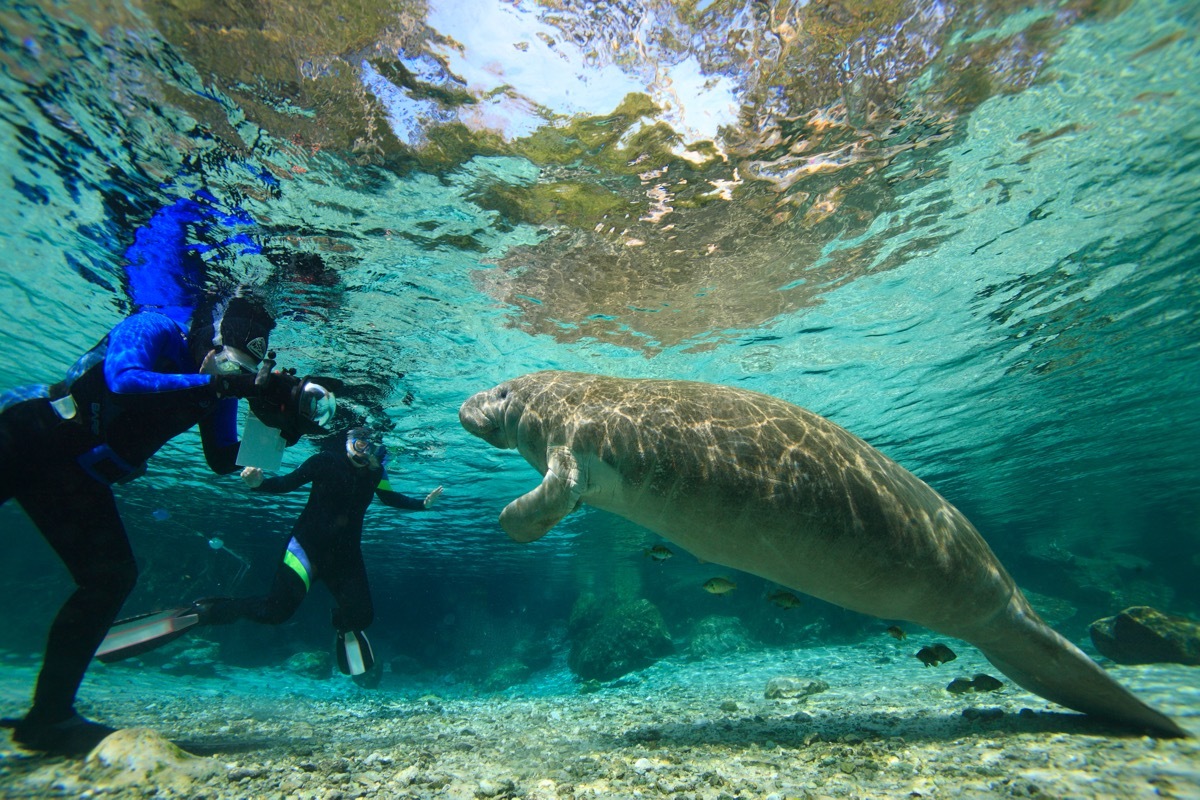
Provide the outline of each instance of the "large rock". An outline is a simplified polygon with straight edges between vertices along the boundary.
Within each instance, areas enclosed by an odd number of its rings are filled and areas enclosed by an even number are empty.
[[[516,659],[509,659],[502,662],[492,669],[490,673],[483,679],[482,686],[483,690],[490,692],[498,692],[528,680],[532,670],[523,662]]]
[[[1135,606],[1124,610],[1120,614],[1095,621],[1090,627],[1091,638],[1098,651],[1112,661],[1123,664],[1175,663],[1200,666],[1200,624],[1188,618],[1165,613],[1146,606]]]
[[[693,628],[687,656],[694,660],[702,660],[710,657],[727,655],[752,649],[753,643],[739,618],[726,616],[710,616],[699,620]]]
[[[768,699],[785,700],[802,700],[808,696],[823,692],[829,689],[829,684],[822,680],[809,680],[795,677],[779,676],[769,680],[764,691],[764,697]]]
[[[571,648],[568,657],[568,666],[582,680],[610,681],[636,670],[649,666],[659,658],[672,652],[673,646],[659,610],[647,600],[643,599],[607,607],[588,602],[586,612],[573,615],[570,627]]]
[[[333,665],[333,655],[326,651],[306,651],[293,654],[287,659],[284,665],[286,670],[317,680],[326,680],[331,677]]]
[[[187,753],[155,731],[144,728],[121,729],[103,739],[86,757],[82,775],[93,788],[102,788],[113,791],[125,789],[137,792],[136,786],[147,796],[160,791],[183,795],[190,795],[194,782],[204,781],[222,772],[225,768],[214,759],[198,757]]]

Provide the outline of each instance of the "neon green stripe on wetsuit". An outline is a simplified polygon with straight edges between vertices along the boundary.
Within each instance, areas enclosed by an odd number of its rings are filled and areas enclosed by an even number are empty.
[[[283,563],[295,572],[304,583],[306,593],[311,587],[311,565],[307,555],[297,540],[292,537],[283,558]]]

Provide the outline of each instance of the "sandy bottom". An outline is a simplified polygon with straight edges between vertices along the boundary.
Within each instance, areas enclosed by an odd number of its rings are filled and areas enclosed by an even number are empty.
[[[984,672],[1001,677],[977,653],[963,645],[956,661],[929,669],[911,656],[915,645],[890,643],[751,652],[700,662],[669,659],[594,693],[584,693],[563,669],[547,671],[531,683],[493,695],[477,695],[461,684],[427,682],[388,673],[380,689],[364,690],[347,679],[309,680],[275,670],[226,670],[218,677],[195,680],[126,666],[95,666],[81,693],[80,711],[116,727],[150,727],[194,753],[212,758],[222,766],[215,778],[184,785],[149,778],[133,788],[121,788],[80,761],[27,755],[4,740],[0,748],[0,796],[8,797],[375,798],[508,798],[663,797],[712,800],[733,798],[908,797],[1200,798],[1200,742],[1160,740],[1123,734],[1062,710],[1009,684],[997,692],[955,695],[944,690],[952,679]],[[1114,667],[1116,678],[1196,733],[1200,733],[1200,669],[1186,666]],[[0,714],[22,714],[37,665],[10,661],[0,668]],[[798,700],[772,700],[763,696],[768,681],[779,676],[826,682],[828,689]]]

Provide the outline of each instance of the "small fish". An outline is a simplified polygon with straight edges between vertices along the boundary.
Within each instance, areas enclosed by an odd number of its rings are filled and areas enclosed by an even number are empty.
[[[945,663],[956,659],[957,658],[956,654],[947,645],[940,643],[938,643],[931,646],[936,656],[941,663]]]
[[[907,635],[906,632],[897,626],[891,626],[887,628],[886,633],[891,636],[891,637],[901,641],[905,640]]]
[[[736,584],[728,579],[721,577],[716,577],[704,582],[703,587],[707,592],[718,595],[725,594],[737,588]]]
[[[954,694],[961,694],[975,691],[974,681],[963,678],[955,678],[946,688],[947,691]]]
[[[656,562],[661,562],[670,558],[675,554],[670,549],[663,545],[659,544],[644,550],[644,555]]]
[[[923,647],[914,655],[926,666],[938,666],[943,663],[953,660],[958,656],[948,647],[943,644],[939,643],[932,646]]]
[[[971,692],[980,692],[995,691],[1003,686],[1002,682],[986,674],[977,674],[974,679],[956,678],[946,687],[947,691],[956,694]]]
[[[972,682],[975,691],[995,691],[1003,687],[1004,684],[999,680],[987,674],[976,674]]]
[[[932,666],[936,666],[940,663],[936,658],[936,656],[930,647],[923,647],[914,655],[927,667]]]
[[[779,590],[772,593],[768,596],[768,600],[777,606],[786,609],[791,609],[801,607],[802,601],[797,596],[790,592],[782,590]]]

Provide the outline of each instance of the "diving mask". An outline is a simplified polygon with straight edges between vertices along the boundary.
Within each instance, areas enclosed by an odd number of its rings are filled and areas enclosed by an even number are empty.
[[[347,455],[356,465],[363,466],[367,465],[375,450],[375,445],[372,439],[372,434],[369,429],[358,427],[347,431],[345,448]]]
[[[333,418],[336,411],[336,398],[334,394],[319,384],[306,380],[303,384],[298,405],[299,412],[302,417],[320,427],[326,426]]]
[[[200,373],[212,375],[229,375],[244,372],[248,373],[257,371],[260,360],[235,347],[226,345],[209,352],[200,367]]]

